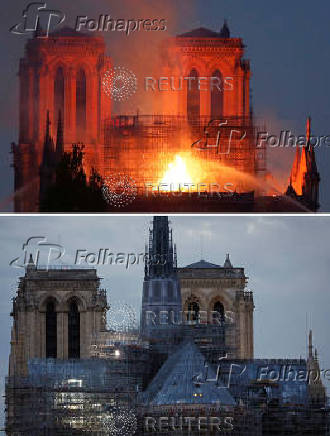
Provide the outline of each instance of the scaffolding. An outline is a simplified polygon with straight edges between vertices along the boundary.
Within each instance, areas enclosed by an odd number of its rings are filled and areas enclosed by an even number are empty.
[[[256,140],[256,128],[253,123],[252,117],[228,117],[224,119],[212,119],[202,116],[192,121],[183,116],[159,115],[144,115],[126,116],[120,115],[105,122],[104,126],[105,148],[105,175],[121,173],[132,178],[135,182],[139,190],[144,190],[147,183],[155,186],[159,183],[176,155],[182,153],[186,153],[199,162],[203,169],[200,179],[196,183],[205,182],[205,176],[208,183],[221,181],[221,170],[226,167],[237,171],[235,183],[238,192],[247,192],[251,190],[251,181],[247,177],[244,181],[244,175],[260,178],[265,177],[266,165],[266,152],[264,144],[257,148]]]
[[[108,359],[74,359],[70,360],[48,359],[34,359],[29,362],[29,377],[8,377],[6,381],[6,431],[9,436],[22,435],[67,435],[85,434],[92,435],[109,435],[109,427],[115,422],[117,416],[134,408],[137,394],[143,383],[142,379],[146,354],[137,349],[131,349],[125,346],[121,346],[119,355],[108,355]]]

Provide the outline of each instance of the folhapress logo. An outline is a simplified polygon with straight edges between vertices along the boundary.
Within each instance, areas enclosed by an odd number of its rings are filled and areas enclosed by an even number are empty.
[[[51,265],[57,264],[58,261],[63,257],[65,253],[65,249],[62,245],[48,242],[46,237],[42,236],[32,236],[24,243],[22,247],[22,251],[21,255],[17,257],[10,261],[10,266],[13,266],[15,268],[26,268],[31,260],[33,261],[34,265],[38,266],[43,265],[47,268]]]
[[[46,3],[34,2],[29,4],[23,12],[22,15],[24,19],[22,23],[18,23],[9,29],[11,33],[21,35],[28,34],[32,32],[36,32],[39,28],[41,32],[35,36],[41,38],[48,38],[49,32],[62,23],[65,19],[65,14],[59,10],[55,10],[47,9]]]

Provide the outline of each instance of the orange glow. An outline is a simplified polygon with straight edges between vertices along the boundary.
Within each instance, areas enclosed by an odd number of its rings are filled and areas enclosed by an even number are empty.
[[[178,154],[176,154],[173,162],[169,163],[168,168],[160,183],[166,185],[162,190],[167,191],[169,190],[174,191],[183,191],[189,189],[184,187],[185,184],[192,184],[193,182],[191,175],[187,168],[187,161],[182,157]]]
[[[237,170],[215,161],[208,161],[202,158],[194,156],[189,152],[185,152],[181,151],[180,153],[175,153],[167,157],[169,163],[165,168],[162,176],[158,179],[157,186],[153,186],[153,191],[158,190],[165,193],[170,192],[197,192],[201,191],[218,192],[225,192],[229,188],[233,191],[238,192],[264,190],[271,191],[278,194],[278,190],[271,189],[270,185],[264,179],[260,180],[253,176]]]

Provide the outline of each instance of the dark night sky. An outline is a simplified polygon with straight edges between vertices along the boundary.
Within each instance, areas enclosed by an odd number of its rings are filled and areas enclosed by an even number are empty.
[[[156,0],[101,0],[68,2],[63,0],[47,1],[48,8],[59,9],[66,13],[66,24],[74,24],[77,15],[87,15],[93,19],[100,14],[109,14],[116,18],[146,18],[161,17],[167,19],[168,32],[154,32],[152,39],[145,32],[128,36],[120,32],[102,32],[106,39],[109,53],[117,65],[123,64],[131,67],[151,64],[153,60],[148,51],[159,38],[180,33],[198,27],[207,27],[218,31],[226,17],[233,36],[241,36],[247,46],[246,57],[251,59],[253,104],[256,116],[266,121],[270,133],[278,133],[282,129],[290,129],[298,135],[305,133],[305,119],[309,113],[312,117],[312,133],[319,135],[330,135],[329,117],[330,83],[329,77],[330,61],[328,19],[330,12],[330,3],[324,1],[311,3],[306,0],[285,2],[257,0],[248,1],[240,0],[227,1],[219,0],[188,1]],[[12,35],[8,28],[22,20],[22,12],[29,2],[23,0],[7,1],[1,16],[1,58],[0,65],[1,91],[0,102],[1,124],[1,137],[0,166],[1,178],[0,197],[3,209],[3,200],[13,192],[13,171],[9,168],[8,155],[10,141],[18,141],[17,132],[18,62],[23,53],[26,36]],[[327,169],[330,163],[329,150],[324,144],[317,152],[317,161],[322,180],[321,185],[321,211],[330,211],[329,173]],[[288,173],[293,158],[291,151],[272,150],[269,157],[269,169]]]

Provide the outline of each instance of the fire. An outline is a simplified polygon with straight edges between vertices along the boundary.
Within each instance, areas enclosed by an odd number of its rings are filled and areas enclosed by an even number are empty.
[[[166,185],[164,190],[179,191],[187,190],[189,187],[184,188],[184,184],[193,184],[192,178],[188,171],[186,162],[181,156],[177,154],[173,162],[168,164],[168,168],[160,183]]]

